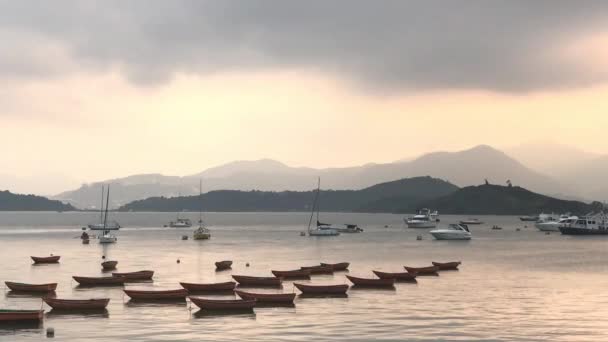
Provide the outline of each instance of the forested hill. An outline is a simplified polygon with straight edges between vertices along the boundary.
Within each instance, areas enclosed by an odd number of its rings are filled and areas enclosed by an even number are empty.
[[[121,207],[119,211],[198,211],[201,206],[207,211],[310,211],[315,191],[285,191],[281,192],[220,190],[206,193],[202,195],[202,199],[198,196],[187,196],[167,198],[163,197],[154,197],[143,200],[134,201]],[[374,208],[375,212],[393,212],[395,207],[407,211],[414,211],[420,202],[447,195],[459,189],[455,185],[439,179],[428,177],[414,177],[375,185],[361,190],[329,190],[321,191],[320,200],[320,207],[322,211],[361,211],[371,204],[386,199],[391,205],[384,208]]]
[[[50,200],[44,197],[31,195],[14,194],[8,191],[0,191],[0,211],[68,211],[77,210],[72,206],[56,200]]]

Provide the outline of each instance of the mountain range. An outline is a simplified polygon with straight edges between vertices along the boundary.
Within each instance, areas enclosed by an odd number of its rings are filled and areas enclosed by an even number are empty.
[[[132,201],[153,197],[172,197],[180,195],[193,195],[198,193],[199,179],[203,182],[203,193],[215,190],[308,191],[316,186],[316,178],[320,176],[323,189],[342,190],[352,190],[363,189],[372,185],[410,177],[429,176],[445,180],[459,187],[481,184],[487,179],[491,184],[506,184],[508,179],[515,185],[521,186],[536,192],[561,198],[589,200],[593,199],[602,200],[608,199],[607,193],[594,182],[601,179],[601,174],[608,169],[608,157],[604,162],[605,167],[596,168],[597,158],[591,157],[582,168],[575,167],[563,174],[556,173],[548,175],[527,167],[516,159],[499,150],[486,145],[480,145],[473,148],[456,152],[436,152],[423,155],[417,158],[402,160],[393,163],[369,164],[353,167],[320,169],[300,167],[291,167],[275,160],[265,159],[253,161],[237,161],[205,170],[199,173],[182,177],[157,174],[147,174],[137,175],[84,185],[78,189],[61,193],[52,198],[68,202],[80,208],[98,208],[101,197],[101,184],[112,184],[111,207],[116,208]],[[523,155],[524,149],[520,149],[518,154]],[[584,180],[581,175],[586,175]]]
[[[44,197],[32,195],[28,195],[14,194],[8,191],[0,191],[0,211],[72,211],[77,209],[72,206],[56,200],[50,200]]]

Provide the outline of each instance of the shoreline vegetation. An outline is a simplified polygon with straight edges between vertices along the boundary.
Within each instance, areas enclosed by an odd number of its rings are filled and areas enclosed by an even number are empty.
[[[428,176],[408,178],[379,184],[360,190],[322,190],[323,212],[384,213],[406,214],[415,212],[419,208],[426,207],[438,210],[441,214],[482,215],[522,215],[542,212],[569,213],[582,215],[603,210],[603,204],[599,202],[586,203],[579,201],[563,200],[539,194],[517,186],[504,186],[488,184],[460,188],[446,181]],[[315,191],[256,191],[218,190],[195,196],[163,197],[153,197],[128,203],[112,211],[125,212],[198,212],[201,201],[206,212],[309,212]],[[80,210],[69,204],[39,196],[13,194],[7,191],[0,191],[0,211],[69,211],[92,212],[98,209]]]

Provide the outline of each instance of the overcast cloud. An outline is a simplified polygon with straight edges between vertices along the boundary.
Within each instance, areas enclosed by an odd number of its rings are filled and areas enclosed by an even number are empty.
[[[275,1],[242,0],[192,1],[86,1],[0,1],[0,78],[45,78],[86,70],[101,71],[118,68],[132,83],[143,85],[165,83],[177,72],[204,74],[226,71],[283,68],[307,68],[351,81],[373,91],[393,91],[437,89],[481,89],[505,92],[519,92],[581,86],[607,81],[607,70],[589,70],[555,53],[561,44],[594,32],[608,32],[608,1],[455,1],[355,1],[351,0]]]

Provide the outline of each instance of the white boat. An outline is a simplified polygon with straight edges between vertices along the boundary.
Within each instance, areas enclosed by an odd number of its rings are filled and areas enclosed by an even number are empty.
[[[211,233],[209,229],[205,226],[202,215],[202,181],[203,180],[199,181],[199,197],[201,201],[201,205],[199,209],[199,226],[193,233],[193,239],[196,240],[205,240],[210,239],[211,235]]]
[[[337,230],[338,232],[343,233],[360,233],[364,231],[364,230],[357,225],[355,224],[344,224],[344,226],[342,227],[331,227]]]
[[[468,218],[470,219],[462,220],[459,222],[460,224],[469,225],[479,225],[485,223],[475,218]]]
[[[117,242],[117,237],[114,235],[110,233],[110,229],[107,229],[108,215],[109,199],[110,191],[110,187],[108,184],[107,190],[106,201],[106,205],[103,222],[103,231],[102,235],[98,236],[99,243],[102,244],[114,243]]]
[[[341,234],[336,228],[332,228],[330,224],[322,223],[319,221],[320,199],[320,176],[318,182],[318,188],[316,192],[312,207],[311,214],[308,226],[308,232],[309,236],[337,236]],[[312,228],[312,220],[315,213],[316,208],[316,220],[317,218],[316,228]]]
[[[562,216],[559,220],[540,220],[535,223],[535,227],[541,231],[559,231],[559,227],[562,226],[568,225],[578,220],[578,216],[565,216],[567,217]]]
[[[429,232],[435,239],[440,240],[469,240],[473,237],[467,226],[462,224],[450,224],[447,228],[443,228],[432,230]]]
[[[192,227],[192,223],[190,219],[179,218],[179,216],[175,221],[171,221],[169,224],[170,227],[175,228],[187,228]]]
[[[107,222],[104,218],[105,209],[104,211],[104,187],[102,184],[102,193],[100,207],[100,223],[90,224],[87,227],[91,230],[101,230],[99,231],[108,230],[119,230],[121,227],[119,223],[115,221],[111,221]],[[109,190],[109,184],[108,186],[108,192]],[[108,204],[106,203],[106,209]]]
[[[438,215],[436,211],[432,213],[429,209],[424,208],[418,211],[417,214],[412,217],[405,219],[404,220],[408,228],[436,228],[437,222],[437,215]]]
[[[604,213],[600,213],[595,215],[591,214],[579,218],[567,224],[560,225],[559,229],[562,235],[608,235],[608,217]]]
[[[104,233],[103,234],[98,236],[98,239],[100,244],[115,243],[117,242],[117,237],[109,232],[110,231],[104,231]]]

